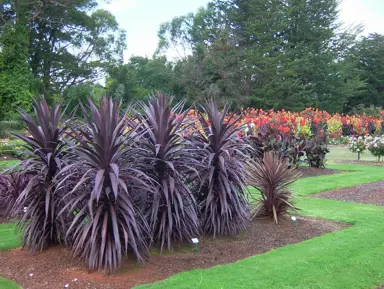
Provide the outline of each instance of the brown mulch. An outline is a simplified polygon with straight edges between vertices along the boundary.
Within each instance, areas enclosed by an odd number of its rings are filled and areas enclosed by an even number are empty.
[[[104,289],[128,289],[140,284],[151,283],[165,279],[176,273],[199,268],[206,268],[221,264],[227,264],[289,244],[297,243],[328,233],[338,231],[347,227],[347,225],[326,220],[298,217],[296,226],[287,216],[276,225],[269,219],[254,220],[245,232],[235,237],[230,237],[214,239],[208,238],[200,240],[199,251],[194,253],[193,247],[184,245],[182,250],[172,254],[152,254],[151,262],[141,266],[137,264],[132,258],[125,262],[119,274],[114,276],[106,276],[101,272],[88,273],[84,266],[73,259],[68,249],[61,247],[55,247],[33,256],[29,254],[26,250],[16,249],[0,253],[0,276],[15,281],[23,287],[31,289],[62,288],[67,284],[72,288],[87,289],[91,288]]]
[[[301,166],[298,169],[298,170],[301,174],[303,178],[307,177],[311,177],[325,175],[331,175],[333,174],[340,173],[340,171],[324,168],[318,168]]]
[[[15,160],[19,160],[11,155],[1,155],[0,157],[0,161],[6,161]]]
[[[364,184],[352,187],[343,188],[325,192],[311,196],[311,197],[328,199],[345,201],[362,203],[369,204],[379,205],[384,206],[384,180],[379,182]]]

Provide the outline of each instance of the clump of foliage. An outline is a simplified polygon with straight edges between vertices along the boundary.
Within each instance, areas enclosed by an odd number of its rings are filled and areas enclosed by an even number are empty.
[[[197,214],[196,202],[188,185],[190,182],[190,176],[195,175],[195,168],[199,166],[198,161],[194,158],[192,149],[185,146],[182,134],[184,129],[183,124],[186,113],[181,113],[182,106],[179,102],[172,110],[171,106],[173,98],[166,98],[163,94],[159,93],[157,97],[153,96],[149,101],[148,104],[142,103],[142,109],[144,113],[142,120],[144,132],[142,139],[140,141],[140,146],[147,151],[146,155],[147,173],[157,182],[155,193],[149,200],[149,210],[148,215],[154,241],[159,243],[162,250],[165,244],[171,251],[173,241],[189,240],[199,235],[199,224]]]
[[[127,257],[129,250],[133,252],[139,261],[144,261],[148,255],[148,249],[150,234],[148,225],[137,204],[137,200],[145,197],[148,191],[154,191],[149,182],[142,171],[138,151],[130,146],[135,141],[135,131],[127,129],[127,123],[124,117],[120,119],[121,103],[115,102],[104,97],[99,107],[90,101],[90,111],[85,125],[74,128],[72,134],[74,139],[76,156],[70,165],[64,168],[60,174],[60,189],[66,190],[70,189],[65,198],[66,205],[61,212],[62,216],[67,211],[75,215],[67,231],[68,238],[75,256],[86,262],[89,270],[103,269],[107,272],[114,272],[119,269],[123,257]]]
[[[305,153],[305,145],[306,147],[305,139],[301,137],[297,137],[293,135],[282,135],[284,136],[279,135],[269,135],[267,143],[264,150],[267,152],[271,151],[277,153],[283,159],[287,160],[289,167],[296,168],[298,167],[302,157]]]
[[[288,209],[297,209],[293,204],[291,200],[292,195],[288,187],[300,177],[298,172],[289,168],[287,162],[283,160],[274,152],[266,152],[262,160],[256,162],[251,168],[250,185],[256,188],[260,192],[261,197],[253,213],[255,217],[264,216],[268,216],[273,217],[275,222],[278,223],[279,216],[286,214]]]
[[[326,158],[326,154],[330,152],[327,146],[326,141],[327,140],[326,129],[328,128],[320,123],[314,123],[312,126],[312,133],[311,140],[307,141],[306,150],[305,148],[306,154],[306,162],[312,167],[321,168],[325,168]]]
[[[62,139],[63,131],[62,126],[62,121],[63,113],[61,109],[61,105],[54,105],[50,108],[44,98],[38,101],[34,101],[34,111],[36,122],[31,116],[24,112],[21,115],[27,126],[27,130],[30,136],[18,135],[19,138],[25,142],[25,146],[28,151],[28,160],[24,161],[20,164],[20,171],[32,176],[29,182],[16,201],[13,211],[16,214],[23,211],[24,207],[29,207],[23,215],[17,226],[23,231],[23,246],[27,247],[34,253],[46,247],[63,241],[65,233],[64,228],[64,220],[58,216],[60,199],[54,180],[57,174],[63,165],[63,159],[65,152],[65,144]]]
[[[359,138],[352,138],[350,143],[348,147],[351,152],[360,154],[364,153],[364,152],[367,148],[366,143],[362,137],[357,137]]]
[[[365,139],[366,143],[366,146],[371,153],[376,157],[377,157],[378,161],[380,161],[384,155],[384,137],[382,136],[380,137],[368,137]]]
[[[0,143],[0,156],[11,156],[15,158],[21,159],[26,156],[25,149],[23,145],[24,141],[12,140],[1,140]]]
[[[199,124],[201,128],[195,132],[194,145],[199,151],[199,161],[207,168],[201,174],[199,184],[195,186],[195,190],[196,196],[200,210],[202,229],[204,233],[214,235],[233,235],[244,229],[249,218],[249,205],[246,195],[246,187],[247,173],[245,168],[245,164],[249,159],[242,153],[245,149],[245,145],[235,141],[238,132],[244,128],[237,125],[239,118],[232,115],[228,116],[229,106],[225,105],[221,113],[213,101],[209,101],[201,106],[202,110],[199,114]]]
[[[25,189],[29,182],[30,176],[22,172],[12,172],[8,174],[0,174],[0,217],[5,218],[11,217],[12,210],[21,192]]]
[[[24,127],[23,123],[20,121],[0,121],[0,138],[12,138],[16,137],[13,135],[16,133],[24,134],[24,130],[23,132]]]

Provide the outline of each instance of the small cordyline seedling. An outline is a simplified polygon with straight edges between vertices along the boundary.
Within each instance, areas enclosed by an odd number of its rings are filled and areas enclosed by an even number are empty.
[[[249,179],[249,184],[257,189],[261,193],[261,198],[255,208],[254,212],[254,216],[268,216],[273,217],[275,222],[278,223],[278,217],[286,213],[289,208],[294,209],[298,209],[291,203],[291,193],[288,187],[300,177],[300,174],[296,171],[289,168],[287,162],[282,160],[277,153],[271,152],[266,152],[262,160],[258,161],[252,166],[250,168],[251,175]]]
[[[146,195],[147,191],[154,191],[141,169],[141,162],[135,149],[130,146],[134,139],[134,131],[126,129],[126,122],[124,118],[119,118],[121,104],[104,97],[99,108],[91,101],[89,116],[84,109],[87,120],[86,125],[74,128],[72,132],[76,144],[74,148],[77,158],[60,172],[59,190],[68,191],[64,198],[66,205],[62,210],[62,214],[69,211],[74,216],[67,233],[74,255],[87,263],[88,269],[93,270],[104,269],[106,273],[117,271],[120,267],[123,257],[127,257],[129,251],[133,251],[139,261],[144,261],[148,255],[149,228],[144,218],[136,204],[135,199]]]
[[[59,198],[57,194],[57,188],[54,182],[54,178],[63,165],[63,160],[65,153],[65,144],[62,138],[63,130],[61,126],[64,112],[61,109],[61,104],[49,107],[46,100],[43,98],[38,101],[34,101],[34,111],[36,120],[26,113],[21,111],[21,115],[27,126],[27,130],[30,136],[16,135],[25,142],[25,146],[28,150],[28,158],[20,164],[20,171],[31,176],[27,186],[20,194],[12,210],[15,215],[24,210],[24,206],[28,208],[17,225],[23,231],[23,245],[29,248],[32,253],[36,252],[50,245],[58,243],[62,241],[65,233],[64,224],[64,220],[58,217],[60,196]]]
[[[182,104],[178,104],[172,109],[171,105],[173,98],[168,98],[160,93],[156,96],[152,96],[148,104],[142,103],[141,106],[144,112],[142,118],[143,128],[145,132],[140,142],[140,147],[146,151],[146,160],[147,174],[153,177],[157,184],[155,194],[149,198],[148,203],[149,212],[145,215],[148,215],[154,241],[160,244],[162,249],[166,245],[170,251],[174,241],[190,240],[199,235],[199,226],[196,202],[188,185],[190,176],[195,175],[196,168],[200,165],[194,157],[191,149],[186,147],[182,136],[184,124],[182,123],[187,113],[180,113],[182,108]]]
[[[245,194],[246,188],[247,173],[245,167],[250,158],[243,154],[246,145],[236,141],[236,137],[243,127],[237,125],[239,118],[235,118],[232,114],[228,116],[229,106],[226,104],[221,114],[214,101],[209,101],[201,106],[202,112],[199,113],[199,124],[202,128],[196,132],[193,141],[194,146],[199,149],[197,152],[200,163],[204,164],[204,169],[200,174],[200,179],[198,183],[194,185],[194,191],[197,198],[201,216],[202,229],[204,233],[214,235],[231,235],[236,234],[246,227],[247,222],[249,219],[249,204]],[[209,119],[205,120],[204,115]]]

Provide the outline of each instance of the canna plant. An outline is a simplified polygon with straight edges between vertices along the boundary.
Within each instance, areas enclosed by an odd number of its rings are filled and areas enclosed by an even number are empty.
[[[198,150],[199,162],[205,165],[204,171],[202,171],[199,183],[195,187],[195,192],[199,207],[201,216],[201,222],[203,233],[215,235],[231,235],[236,234],[246,227],[247,222],[249,218],[249,204],[246,197],[246,188],[247,174],[245,166],[249,158],[242,153],[247,150],[246,145],[236,141],[236,137],[243,127],[237,125],[239,118],[232,115],[227,116],[230,107],[226,104],[221,114],[213,101],[209,101],[201,106],[202,111],[199,115],[199,124],[202,128],[197,131],[193,143]],[[207,115],[207,120],[203,117]]]
[[[289,208],[294,209],[298,209],[291,203],[291,193],[288,187],[299,178],[300,175],[294,170],[289,168],[288,162],[282,160],[276,152],[268,152],[264,154],[263,159],[258,161],[252,166],[250,166],[251,170],[251,175],[249,179],[249,184],[257,189],[261,193],[261,198],[256,206],[253,214],[255,217],[264,216],[272,217],[277,224],[279,216],[285,214]]]
[[[36,120],[22,110],[21,115],[27,126],[27,130],[30,136],[16,135],[23,140],[28,151],[28,160],[22,161],[19,167],[22,172],[30,176],[30,180],[16,201],[12,210],[15,215],[24,210],[24,206],[28,208],[18,223],[18,227],[23,233],[23,247],[28,247],[32,253],[43,250],[46,247],[63,241],[65,232],[63,219],[58,217],[60,199],[54,179],[63,165],[63,161],[65,154],[65,143],[62,138],[63,134],[62,124],[63,114],[60,104],[49,107],[45,98],[41,98],[39,101],[35,100],[33,106]]]
[[[183,131],[183,123],[186,113],[180,114],[182,103],[177,104],[172,110],[171,106],[173,98],[168,98],[160,93],[156,96],[152,96],[148,104],[142,103],[141,106],[144,113],[142,117],[145,133],[141,141],[141,147],[147,152],[146,156],[147,174],[153,177],[157,184],[155,194],[149,199],[148,206],[149,210],[147,214],[151,228],[154,241],[161,245],[161,251],[165,245],[171,251],[174,241],[190,240],[199,235],[199,222],[198,222],[196,202],[189,187],[189,176],[195,175],[196,168],[199,164],[193,155],[192,150],[185,145],[182,135]]]
[[[90,101],[90,111],[85,125],[73,129],[74,147],[76,155],[71,164],[66,167],[60,172],[59,183],[60,190],[68,191],[64,198],[67,203],[61,212],[62,216],[68,211],[74,216],[67,232],[74,256],[86,262],[90,271],[104,269],[106,273],[115,272],[120,268],[123,257],[127,257],[131,250],[140,262],[144,261],[148,256],[149,234],[149,227],[140,209],[136,204],[136,200],[146,195],[146,191],[154,191],[150,186],[151,183],[141,170],[141,162],[138,158],[138,151],[130,146],[135,140],[135,131],[127,130],[127,123],[125,118],[119,119],[121,104],[103,97],[100,108]]]

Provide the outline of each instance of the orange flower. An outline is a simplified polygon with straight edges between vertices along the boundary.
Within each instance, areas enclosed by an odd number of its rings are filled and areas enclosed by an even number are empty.
[[[300,123],[301,126],[304,126],[306,123],[305,119],[302,119]]]

